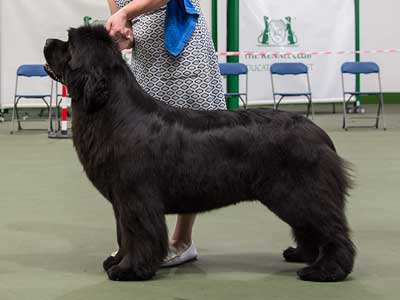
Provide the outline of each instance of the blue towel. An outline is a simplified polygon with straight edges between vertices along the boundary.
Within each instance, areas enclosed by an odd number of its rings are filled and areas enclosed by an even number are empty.
[[[193,5],[190,0],[170,0],[167,5],[166,11],[165,28],[165,46],[168,52],[175,57],[179,56],[182,51],[191,37],[196,27],[197,21],[199,16],[199,12],[197,10]]]

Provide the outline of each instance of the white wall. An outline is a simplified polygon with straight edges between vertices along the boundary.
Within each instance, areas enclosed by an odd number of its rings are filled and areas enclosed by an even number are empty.
[[[92,16],[98,19],[106,19],[109,15],[107,0],[70,0],[66,1],[58,0],[42,0],[38,1],[26,0],[0,0],[0,95],[0,102],[3,107],[8,107],[12,105],[13,99],[15,80],[15,73],[18,66],[22,64],[40,64],[44,63],[42,51],[45,40],[49,37],[53,37],[62,39],[66,39],[66,30],[70,27],[75,27],[82,24],[84,15]],[[40,80],[32,83],[22,80],[23,86],[30,90],[41,92],[49,92],[48,84]],[[202,9],[209,23],[211,30],[211,0],[201,0]],[[40,101],[30,106],[43,105]]]
[[[94,16],[104,20],[109,14],[106,0],[42,0],[38,1],[26,0],[0,0],[0,99],[3,106],[9,106],[12,102],[15,79],[15,72],[18,65],[24,63],[43,63],[42,47],[46,37],[56,37],[65,38],[68,27],[81,25],[84,15]],[[389,48],[400,48],[400,27],[397,23],[397,14],[400,9],[400,1],[396,0],[363,0],[361,4],[361,48],[366,49]],[[383,86],[385,91],[398,92],[399,88],[397,71],[400,67],[400,54],[361,55],[363,60],[373,60],[381,65],[383,78]],[[218,0],[219,12],[219,50],[226,50],[226,0]],[[208,21],[211,31],[211,0],[201,0],[202,9]],[[364,88],[369,89],[373,87],[370,80],[362,82]]]
[[[400,9],[400,1],[396,0],[384,0],[382,1],[370,0],[361,1],[361,19],[360,23],[361,27],[361,49],[372,49],[387,48],[385,49],[395,48],[400,49],[400,27],[398,23],[398,16]],[[362,60],[374,61],[380,65],[382,74],[382,78],[383,90],[387,92],[400,92],[400,80],[399,76],[400,62],[400,53],[392,54],[364,54],[360,56]],[[375,87],[374,82],[371,77],[371,80],[362,79],[362,89],[367,90],[371,90]]]
[[[209,29],[211,32],[212,21],[211,23],[212,15],[212,9],[211,0],[200,0],[200,3],[202,12],[206,18],[208,23]]]
[[[1,102],[2,96],[2,68],[1,70],[2,62],[2,54],[1,56],[2,48],[2,32],[1,27],[2,29],[4,25],[3,24],[2,11],[3,1],[0,1],[0,110],[2,106],[2,100]]]
[[[218,0],[218,48],[220,48],[216,50],[220,51],[224,51],[227,49],[227,45],[226,41],[227,39],[227,0]],[[223,61],[226,58],[222,58]]]
[[[49,37],[54,37],[64,39],[67,37],[66,30],[70,27],[75,27],[81,25],[85,15],[95,16],[99,18],[106,18],[109,14],[107,0],[70,0],[66,1],[56,0],[42,0],[38,1],[26,0],[1,0],[1,25],[0,29],[1,33],[1,64],[0,68],[1,76],[1,100],[2,106],[6,107],[13,103],[13,97],[15,81],[15,73],[18,66],[22,64],[40,64],[44,63],[44,59],[42,51],[45,40]],[[21,83],[28,89],[37,92],[49,92],[48,84],[43,83],[43,80],[39,80],[33,85],[24,80]]]

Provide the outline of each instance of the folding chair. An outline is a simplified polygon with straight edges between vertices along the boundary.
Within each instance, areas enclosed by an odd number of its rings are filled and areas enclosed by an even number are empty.
[[[22,77],[32,78],[35,77],[46,77],[49,75],[45,71],[43,65],[33,65],[22,65],[18,67],[16,74],[16,80],[14,100],[14,105],[12,117],[12,121],[10,134],[14,134],[14,130],[15,116],[16,116],[18,124],[18,130],[22,130],[20,117],[18,110],[18,105],[21,99],[41,99],[46,105],[48,110],[50,111],[50,107],[48,101],[46,101],[46,97],[47,98],[51,99],[53,87],[53,79],[51,82],[50,93],[46,94],[20,94],[18,88],[19,78]]]
[[[314,110],[312,100],[312,95],[311,90],[310,79],[309,75],[308,68],[305,64],[301,63],[275,63],[270,66],[271,81],[272,89],[274,104],[274,109],[278,109],[281,102],[284,98],[291,97],[297,97],[302,96],[306,97],[308,102],[307,111],[307,117],[309,117],[311,110],[312,118],[314,120]],[[274,75],[278,75],[282,76],[291,75],[297,76],[298,75],[305,75],[307,80],[307,91],[303,92],[292,93],[276,92],[275,89]],[[277,102],[277,97],[280,97],[278,101]]]
[[[382,90],[381,78],[380,73],[380,68],[376,63],[372,62],[345,62],[341,67],[341,71],[343,94],[343,129],[348,130],[349,126],[347,125],[349,118],[347,115],[347,106],[353,97],[364,95],[372,95],[377,97],[378,101],[378,109],[376,118],[374,117],[352,117],[352,119],[376,119],[375,125],[371,126],[378,129],[380,121],[382,118],[383,128],[386,131],[386,127],[384,117],[384,98]],[[350,91],[346,91],[345,84],[345,74],[349,74],[354,75],[363,74],[368,75],[373,74],[377,74],[377,77],[379,86],[378,91],[364,92]],[[350,126],[353,127],[372,127],[370,126]]]
[[[239,98],[243,104],[243,106],[246,110],[248,103],[248,69],[247,65],[240,63],[220,63],[219,66],[221,75],[225,76],[236,75],[240,76],[241,75],[245,75],[246,79],[246,81],[245,92],[229,93],[225,93],[225,98],[239,97]]]

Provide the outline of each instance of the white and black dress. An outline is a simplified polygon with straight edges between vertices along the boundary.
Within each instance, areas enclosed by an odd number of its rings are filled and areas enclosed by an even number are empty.
[[[207,110],[226,109],[226,103],[224,97],[222,81],[218,66],[218,62],[213,43],[204,16],[200,13],[195,31],[182,52],[178,57],[171,56],[165,48],[164,29],[166,10],[165,6],[153,12],[142,15],[132,21],[135,41],[131,67],[139,84],[152,96],[173,106],[201,110]],[[121,8],[133,0],[115,0],[117,7]],[[194,6],[200,11],[199,0],[191,0]]]

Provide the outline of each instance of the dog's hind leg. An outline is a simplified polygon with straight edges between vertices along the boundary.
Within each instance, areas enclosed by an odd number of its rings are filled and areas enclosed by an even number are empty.
[[[265,194],[268,198],[258,197],[268,208],[292,227],[294,235],[298,248],[290,248],[284,252],[285,258],[290,261],[305,262],[311,264],[298,272],[299,279],[311,281],[337,281],[344,280],[353,268],[355,253],[355,248],[349,237],[349,230],[344,211],[345,194],[349,183],[345,172],[341,167],[341,162],[336,158],[334,165],[322,160],[323,166],[317,164],[314,168],[291,170],[281,170],[274,180],[272,187]]]
[[[339,281],[345,279],[352,270],[355,253],[354,247],[349,237],[349,232],[344,215],[340,212],[331,207],[325,207],[322,200],[319,206],[315,204],[321,200],[305,197],[301,201],[301,195],[297,193],[295,199],[288,197],[285,199],[279,199],[278,202],[286,202],[286,205],[282,205],[276,206],[276,201],[269,201],[266,204],[273,212],[293,228],[294,235],[298,248],[290,248],[284,251],[284,256],[287,261],[300,262],[305,262],[311,265],[297,272],[300,279],[310,281]],[[294,204],[300,200],[303,204]],[[309,203],[309,205],[301,207],[305,203]]]
[[[129,199],[129,202],[118,202],[119,220],[121,235],[121,246],[118,253],[122,258],[118,264],[110,267],[107,271],[108,276],[111,280],[120,281],[139,281],[151,279],[159,268],[168,250],[168,239],[167,228],[165,222],[164,212],[161,203],[149,198],[136,197]]]
[[[353,268],[355,253],[355,248],[349,237],[349,232],[344,214],[337,212],[339,214],[332,214],[322,220],[314,219],[317,223],[313,222],[314,227],[311,231],[314,238],[314,244],[317,244],[319,248],[319,254],[316,260],[309,266],[298,271],[298,275],[300,279],[308,281],[329,282],[344,280]]]

